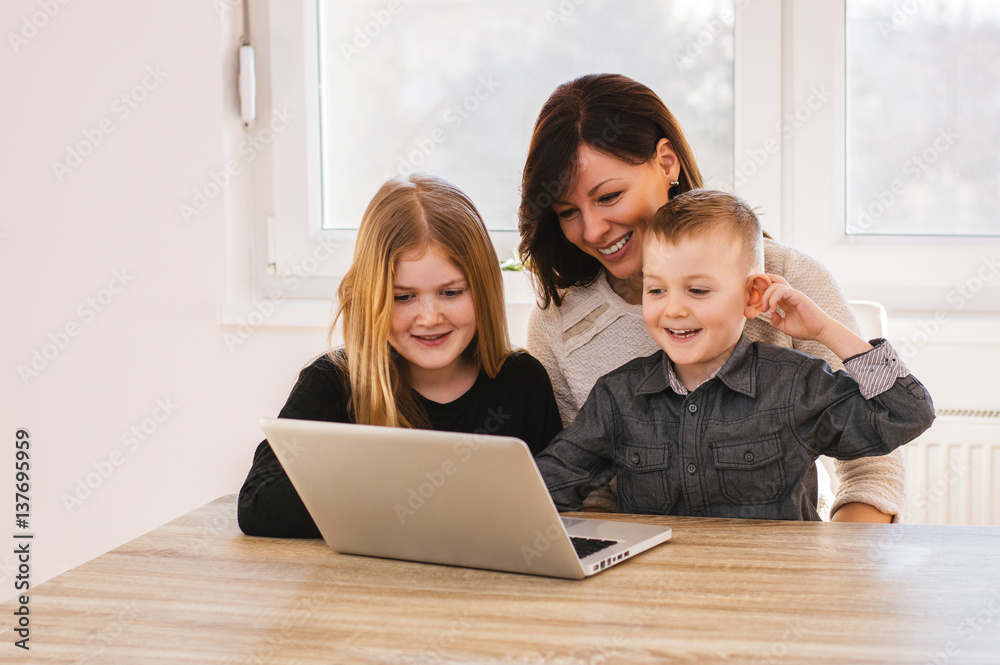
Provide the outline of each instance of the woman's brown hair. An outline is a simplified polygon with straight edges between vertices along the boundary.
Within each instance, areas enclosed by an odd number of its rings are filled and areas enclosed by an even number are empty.
[[[453,184],[433,176],[417,174],[389,180],[379,189],[365,211],[358,233],[353,262],[338,289],[339,306],[330,333],[331,338],[339,320],[343,324],[344,352],[330,351],[331,358],[345,369],[350,383],[352,417],[356,423],[406,427],[427,427],[431,426],[407,380],[407,364],[388,343],[394,299],[393,288],[396,263],[404,253],[436,247],[464,273],[474,302],[477,330],[465,353],[465,359],[493,378],[511,352],[506,323],[502,279],[497,256],[484,222],[471,200]]]
[[[584,253],[565,238],[552,205],[574,183],[578,148],[585,143],[595,150],[635,165],[643,164],[654,156],[658,142],[665,137],[669,141],[680,162],[679,184],[670,189],[670,197],[702,186],[702,177],[691,149],[679,124],[667,107],[651,89],[625,76],[613,74],[590,74],[560,85],[544,104],[535,125],[523,174],[519,212],[520,254],[541,293],[543,307],[561,304],[561,291],[569,287],[590,284],[602,274],[603,267],[597,259]]]

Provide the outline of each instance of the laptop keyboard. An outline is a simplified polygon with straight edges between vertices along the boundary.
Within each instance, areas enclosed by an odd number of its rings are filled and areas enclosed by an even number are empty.
[[[571,537],[571,541],[580,559],[605,549],[617,543],[619,541],[577,537]]]

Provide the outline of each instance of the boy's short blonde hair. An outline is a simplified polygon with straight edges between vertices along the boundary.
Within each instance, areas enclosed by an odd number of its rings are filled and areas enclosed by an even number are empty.
[[[655,213],[646,230],[646,237],[672,243],[676,243],[686,237],[697,237],[713,231],[726,233],[734,240],[740,243],[748,275],[760,272],[764,270],[763,240],[764,234],[758,218],[752,208],[740,197],[723,191],[706,189],[694,189],[672,198]]]

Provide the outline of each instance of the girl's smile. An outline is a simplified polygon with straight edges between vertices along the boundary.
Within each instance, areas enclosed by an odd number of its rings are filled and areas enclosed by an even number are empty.
[[[409,364],[411,385],[424,396],[443,403],[452,392],[462,395],[474,383],[479,371],[462,357],[477,331],[473,298],[465,275],[437,246],[431,246],[403,254],[396,264],[393,288],[394,300],[388,342]],[[449,390],[441,392],[439,386],[450,386]]]

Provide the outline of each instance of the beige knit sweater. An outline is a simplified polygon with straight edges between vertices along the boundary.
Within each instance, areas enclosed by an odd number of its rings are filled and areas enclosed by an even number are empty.
[[[527,344],[528,351],[544,365],[552,382],[563,423],[567,425],[572,422],[599,377],[633,359],[653,353],[659,348],[649,335],[643,319],[641,305],[628,304],[615,292],[604,278],[587,287],[574,287],[565,291],[562,307],[534,308],[529,318]],[[904,503],[904,467],[899,450],[890,455],[835,462],[839,485],[830,514],[846,503],[861,502],[898,517]],[[792,248],[765,239],[765,271],[782,276],[795,288],[803,292],[833,317],[857,332],[859,326],[846,298],[827,269],[816,260]],[[830,350],[817,342],[796,340],[776,330],[763,317],[746,322],[746,332],[749,338],[796,349],[827,360],[834,369],[843,369],[843,364]],[[606,495],[595,504],[608,508]]]

